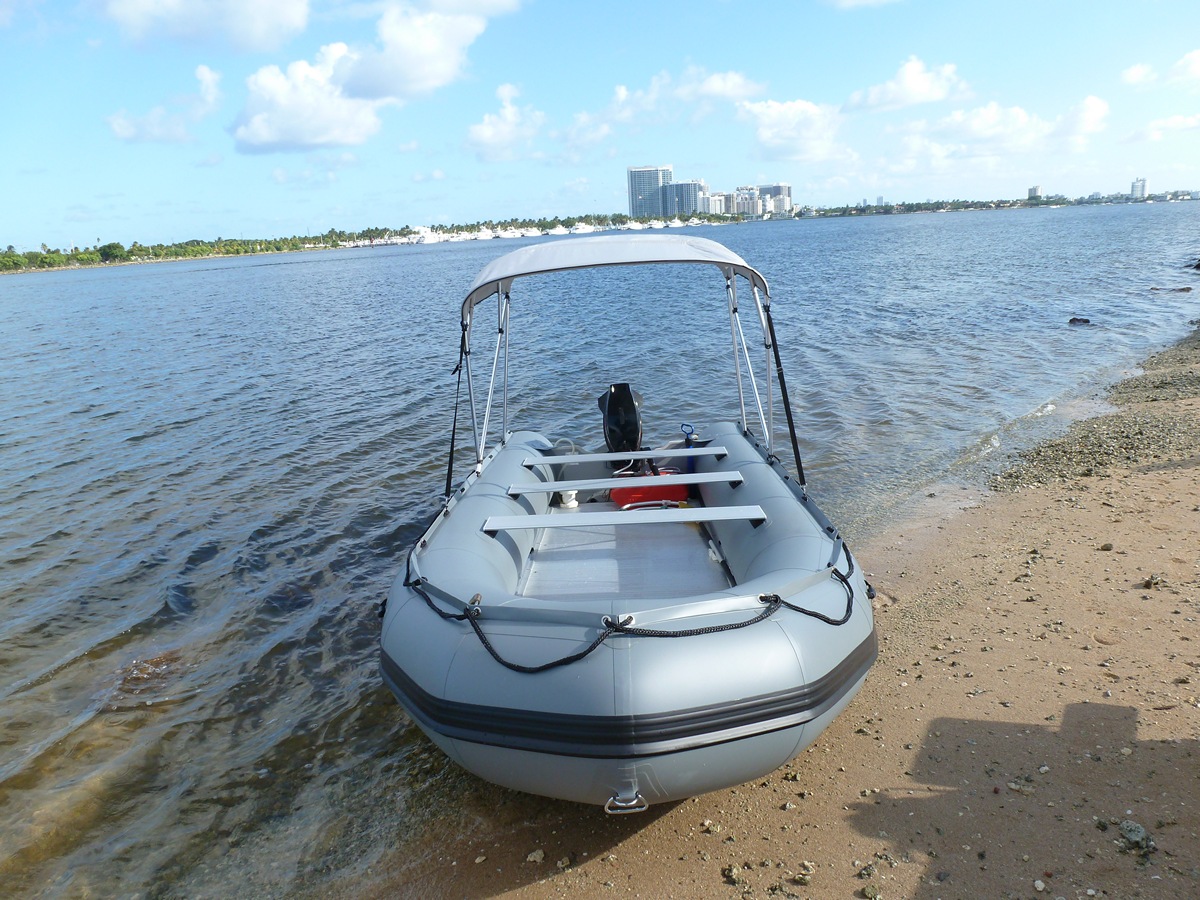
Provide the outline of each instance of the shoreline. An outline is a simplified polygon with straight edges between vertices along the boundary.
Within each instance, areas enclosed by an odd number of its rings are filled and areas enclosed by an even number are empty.
[[[374,860],[359,883],[321,886],[339,896],[555,897],[566,894],[660,897],[870,897],[1185,896],[1200,893],[1200,441],[1200,328],[1109,390],[1115,411],[1073,423],[1066,434],[1032,447],[975,506],[932,508],[863,542],[856,553],[875,587],[880,656],[864,688],[843,715],[799,758],[761,780],[629,817],[610,817],[586,807],[508,792],[465,775],[427,744],[404,762],[430,782],[398,814],[418,835]]]

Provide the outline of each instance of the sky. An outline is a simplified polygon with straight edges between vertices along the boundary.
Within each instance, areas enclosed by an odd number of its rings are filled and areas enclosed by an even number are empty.
[[[627,212],[626,168],[672,164],[675,180],[703,179],[714,191],[786,181],[797,204],[837,206],[862,202],[1024,198],[1031,186],[1070,197],[1128,192],[1134,178],[1145,177],[1149,191],[1200,190],[1200,4],[1193,0],[716,0],[0,0],[0,73],[8,89],[0,125],[0,246],[70,248],[117,241],[125,244],[320,234],[328,231]]]

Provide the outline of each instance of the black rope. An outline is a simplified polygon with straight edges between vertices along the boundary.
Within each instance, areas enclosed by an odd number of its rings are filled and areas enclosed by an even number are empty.
[[[477,621],[475,615],[470,615],[465,617],[471,625],[482,644],[492,657],[502,665],[509,669],[520,673],[531,674],[537,673],[569,664],[583,659],[599,647],[617,628],[610,625],[586,648],[574,654],[536,666],[527,666],[506,660],[494,648]]]
[[[777,372],[780,388],[781,398],[784,408],[797,469],[797,478],[800,485],[806,484],[793,415],[788,394],[779,348],[769,304],[764,306],[765,318],[768,326]]]
[[[844,574],[836,568],[831,569],[832,573],[842,584],[847,592],[847,605],[843,616],[838,619],[834,619],[821,613],[781,601],[784,606],[791,610],[817,619],[833,626],[840,626],[846,623],[851,617],[853,610],[854,591],[850,579],[854,572],[854,561],[848,547],[843,544],[848,564],[848,573]]]
[[[446,612],[439,608],[424,587],[428,583],[422,578],[414,580],[410,580],[406,578],[405,585],[413,590],[424,599],[429,608],[445,620],[451,620],[462,621],[468,619],[469,615],[465,612],[458,614],[450,613]]]
[[[642,637],[665,638],[693,637],[730,631],[750,626],[766,619],[775,614],[784,603],[777,594],[760,595],[759,600],[767,604],[767,609],[747,621],[675,631],[660,630],[640,628],[624,624],[633,618],[629,616],[621,622],[613,622],[605,616],[603,620],[610,629],[623,635]]]
[[[431,610],[444,620],[465,621],[469,623],[483,646],[496,662],[513,671],[526,674],[534,674],[570,664],[582,660],[596,650],[613,634],[633,637],[664,638],[693,637],[726,632],[751,626],[767,619],[783,608],[812,617],[831,625],[838,626],[845,624],[852,616],[854,592],[849,580],[854,571],[853,560],[848,551],[849,572],[844,575],[834,567],[831,572],[845,587],[848,595],[846,611],[840,619],[834,619],[821,613],[788,603],[777,594],[761,594],[758,599],[767,606],[764,610],[750,619],[740,622],[675,631],[641,628],[631,625],[634,619],[631,615],[617,622],[606,616],[602,618],[603,630],[587,647],[573,654],[535,666],[529,666],[509,661],[496,650],[478,622],[481,611],[477,606],[460,613],[446,612],[437,605],[426,588],[441,592],[423,578],[412,579],[410,566],[406,570],[405,584],[422,597]]]

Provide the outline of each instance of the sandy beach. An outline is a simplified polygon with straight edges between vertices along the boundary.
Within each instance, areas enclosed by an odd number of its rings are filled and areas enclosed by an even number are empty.
[[[409,763],[427,784],[397,820],[421,820],[423,837],[374,862],[354,894],[383,897],[646,897],[1118,898],[1200,896],[1200,335],[1199,331],[1111,390],[1113,413],[1074,424],[1067,435],[1032,450],[982,498],[932,498],[927,514],[854,549],[875,587],[881,655],[862,693],[820,739],[794,762],[759,781],[629,817],[607,817],[598,810],[504,791],[466,776],[423,741]]]

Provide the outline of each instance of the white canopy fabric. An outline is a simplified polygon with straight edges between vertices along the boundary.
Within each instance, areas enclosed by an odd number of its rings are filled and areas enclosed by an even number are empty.
[[[498,258],[486,266],[476,278],[463,304],[462,315],[466,323],[473,307],[494,294],[508,292],[515,278],[538,274],[593,267],[663,263],[696,263],[716,265],[728,275],[742,275],[761,291],[764,299],[770,298],[767,283],[761,274],[736,254],[717,242],[702,238],[674,235],[621,234],[569,239],[526,246]]]

